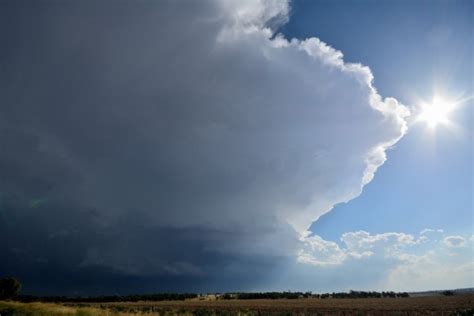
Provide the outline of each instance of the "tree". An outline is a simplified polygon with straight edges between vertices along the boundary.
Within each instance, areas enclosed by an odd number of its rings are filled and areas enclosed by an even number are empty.
[[[21,283],[16,279],[12,277],[7,277],[0,279],[0,299],[10,299],[18,295],[20,291],[21,287]]]

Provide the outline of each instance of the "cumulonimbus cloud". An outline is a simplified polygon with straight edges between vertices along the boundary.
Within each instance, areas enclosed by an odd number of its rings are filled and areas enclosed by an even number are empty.
[[[275,31],[290,18],[288,1],[257,1],[202,1],[198,3],[162,1],[129,7],[120,5],[104,8],[98,5],[77,10],[77,16],[66,15],[59,8],[55,19],[46,21],[33,16],[32,21],[42,26],[35,30],[48,35],[46,44],[31,46],[31,54],[42,57],[42,62],[18,60],[30,73],[27,81],[20,81],[4,95],[0,115],[3,143],[16,143],[1,159],[2,170],[21,170],[21,174],[6,171],[2,190],[12,205],[31,213],[38,211],[27,206],[26,200],[44,198],[44,206],[65,209],[54,213],[56,224],[44,227],[50,236],[80,236],[81,232],[65,225],[67,212],[81,214],[103,233],[97,235],[96,242],[77,242],[83,250],[77,264],[81,267],[94,264],[111,267],[136,274],[162,272],[206,274],[198,257],[168,250],[161,232],[159,240],[153,239],[152,226],[177,232],[199,232],[196,238],[177,238],[181,248],[199,241],[200,256],[210,252],[222,255],[277,256],[296,256],[308,226],[336,204],[356,198],[386,159],[386,151],[406,133],[408,109],[393,98],[382,99],[372,84],[373,77],[369,68],[360,64],[344,62],[342,53],[319,39],[286,39]],[[151,239],[157,251],[151,251],[141,246]],[[21,249],[20,238],[13,248]],[[16,240],[12,229],[9,240]],[[84,25],[84,20],[96,22]]]

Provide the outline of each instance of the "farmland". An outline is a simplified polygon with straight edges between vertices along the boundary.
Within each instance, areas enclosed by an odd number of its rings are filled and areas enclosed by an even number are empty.
[[[60,315],[148,315],[266,315],[385,315],[473,315],[474,309],[474,293],[450,296],[431,296],[400,298],[325,299],[315,298],[288,299],[222,300],[210,300],[190,299],[182,301],[168,301],[150,302],[146,301],[130,302],[92,303],[88,302],[55,304],[47,303],[32,303],[0,302],[0,315],[49,315],[53,316]]]

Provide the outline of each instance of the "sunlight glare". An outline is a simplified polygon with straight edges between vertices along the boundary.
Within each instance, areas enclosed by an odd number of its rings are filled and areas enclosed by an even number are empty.
[[[439,125],[446,125],[450,123],[449,118],[449,114],[454,108],[455,103],[451,103],[439,96],[435,96],[431,103],[423,103],[420,105],[421,111],[418,117],[418,120],[426,123],[429,127],[433,129]]]

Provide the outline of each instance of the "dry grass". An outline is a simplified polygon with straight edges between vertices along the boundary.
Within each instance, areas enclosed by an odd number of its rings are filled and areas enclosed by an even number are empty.
[[[231,316],[252,315],[313,315],[352,316],[361,315],[374,316],[381,315],[385,316],[458,315],[472,316],[474,311],[474,295],[458,295],[449,297],[439,296],[405,298],[357,299],[302,299],[288,300],[284,299],[272,300],[227,300],[205,301],[194,300],[180,301],[146,302],[88,303],[60,305],[56,304],[34,303],[0,302],[0,316],[18,315],[27,316],[33,315],[44,316],[80,315],[87,316],[115,316],[138,315],[161,316],[206,315],[227,315]]]
[[[0,316],[122,316],[143,315],[143,313],[116,312],[109,309],[103,309],[92,307],[66,306],[61,304],[43,303],[38,302],[32,303],[24,303],[8,301],[0,301]],[[149,316],[158,316],[159,314],[148,313]]]

